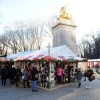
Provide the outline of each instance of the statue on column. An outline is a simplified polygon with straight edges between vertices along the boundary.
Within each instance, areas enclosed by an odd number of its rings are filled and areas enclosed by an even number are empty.
[[[71,19],[71,15],[70,17],[66,11],[66,7],[61,7],[60,13],[60,17],[57,19],[62,18],[70,20]]]

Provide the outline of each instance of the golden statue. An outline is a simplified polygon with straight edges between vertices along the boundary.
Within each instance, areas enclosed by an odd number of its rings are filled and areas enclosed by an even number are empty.
[[[71,19],[71,18],[66,11],[66,8],[65,7],[61,7],[60,14],[60,18]]]

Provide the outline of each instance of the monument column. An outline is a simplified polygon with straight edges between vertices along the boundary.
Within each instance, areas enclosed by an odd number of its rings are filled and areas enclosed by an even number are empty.
[[[52,28],[53,32],[53,47],[64,45],[67,45],[73,52],[77,53],[76,37],[75,29],[76,27],[75,23],[73,21],[66,11],[65,7],[62,7],[60,12],[60,16],[57,20],[55,24],[54,24]]]

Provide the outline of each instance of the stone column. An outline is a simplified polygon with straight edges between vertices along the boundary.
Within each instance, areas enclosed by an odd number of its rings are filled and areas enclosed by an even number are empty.
[[[70,20],[62,18],[59,18],[53,26],[52,28],[53,32],[53,47],[64,45],[67,45],[73,52],[77,53],[76,37],[76,33],[75,30],[76,26],[74,22],[70,19]]]

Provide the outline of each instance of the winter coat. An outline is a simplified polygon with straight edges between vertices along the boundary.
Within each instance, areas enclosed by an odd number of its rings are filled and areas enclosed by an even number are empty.
[[[24,69],[23,74],[24,77],[23,80],[28,80],[28,69]]]
[[[38,70],[34,68],[31,73],[32,77],[32,81],[38,80],[38,75],[39,77],[38,73],[39,75],[39,71],[36,71]]]
[[[15,69],[14,67],[10,69],[10,78],[12,78],[16,77],[16,67]]]
[[[1,79],[6,79],[7,77],[7,72],[6,68],[2,68],[1,71]]]
[[[93,81],[91,80],[91,76],[95,73],[93,73],[93,70],[90,69],[86,71],[85,74],[87,78],[88,76],[89,81]]]
[[[20,77],[22,77],[22,74],[21,69],[16,69],[16,84],[19,80],[20,82]]]
[[[58,68],[57,71],[57,76],[62,76],[63,72],[63,69],[62,68]]]
[[[81,71],[77,71],[75,74],[75,76],[77,80],[81,80],[82,76],[82,72]]]

